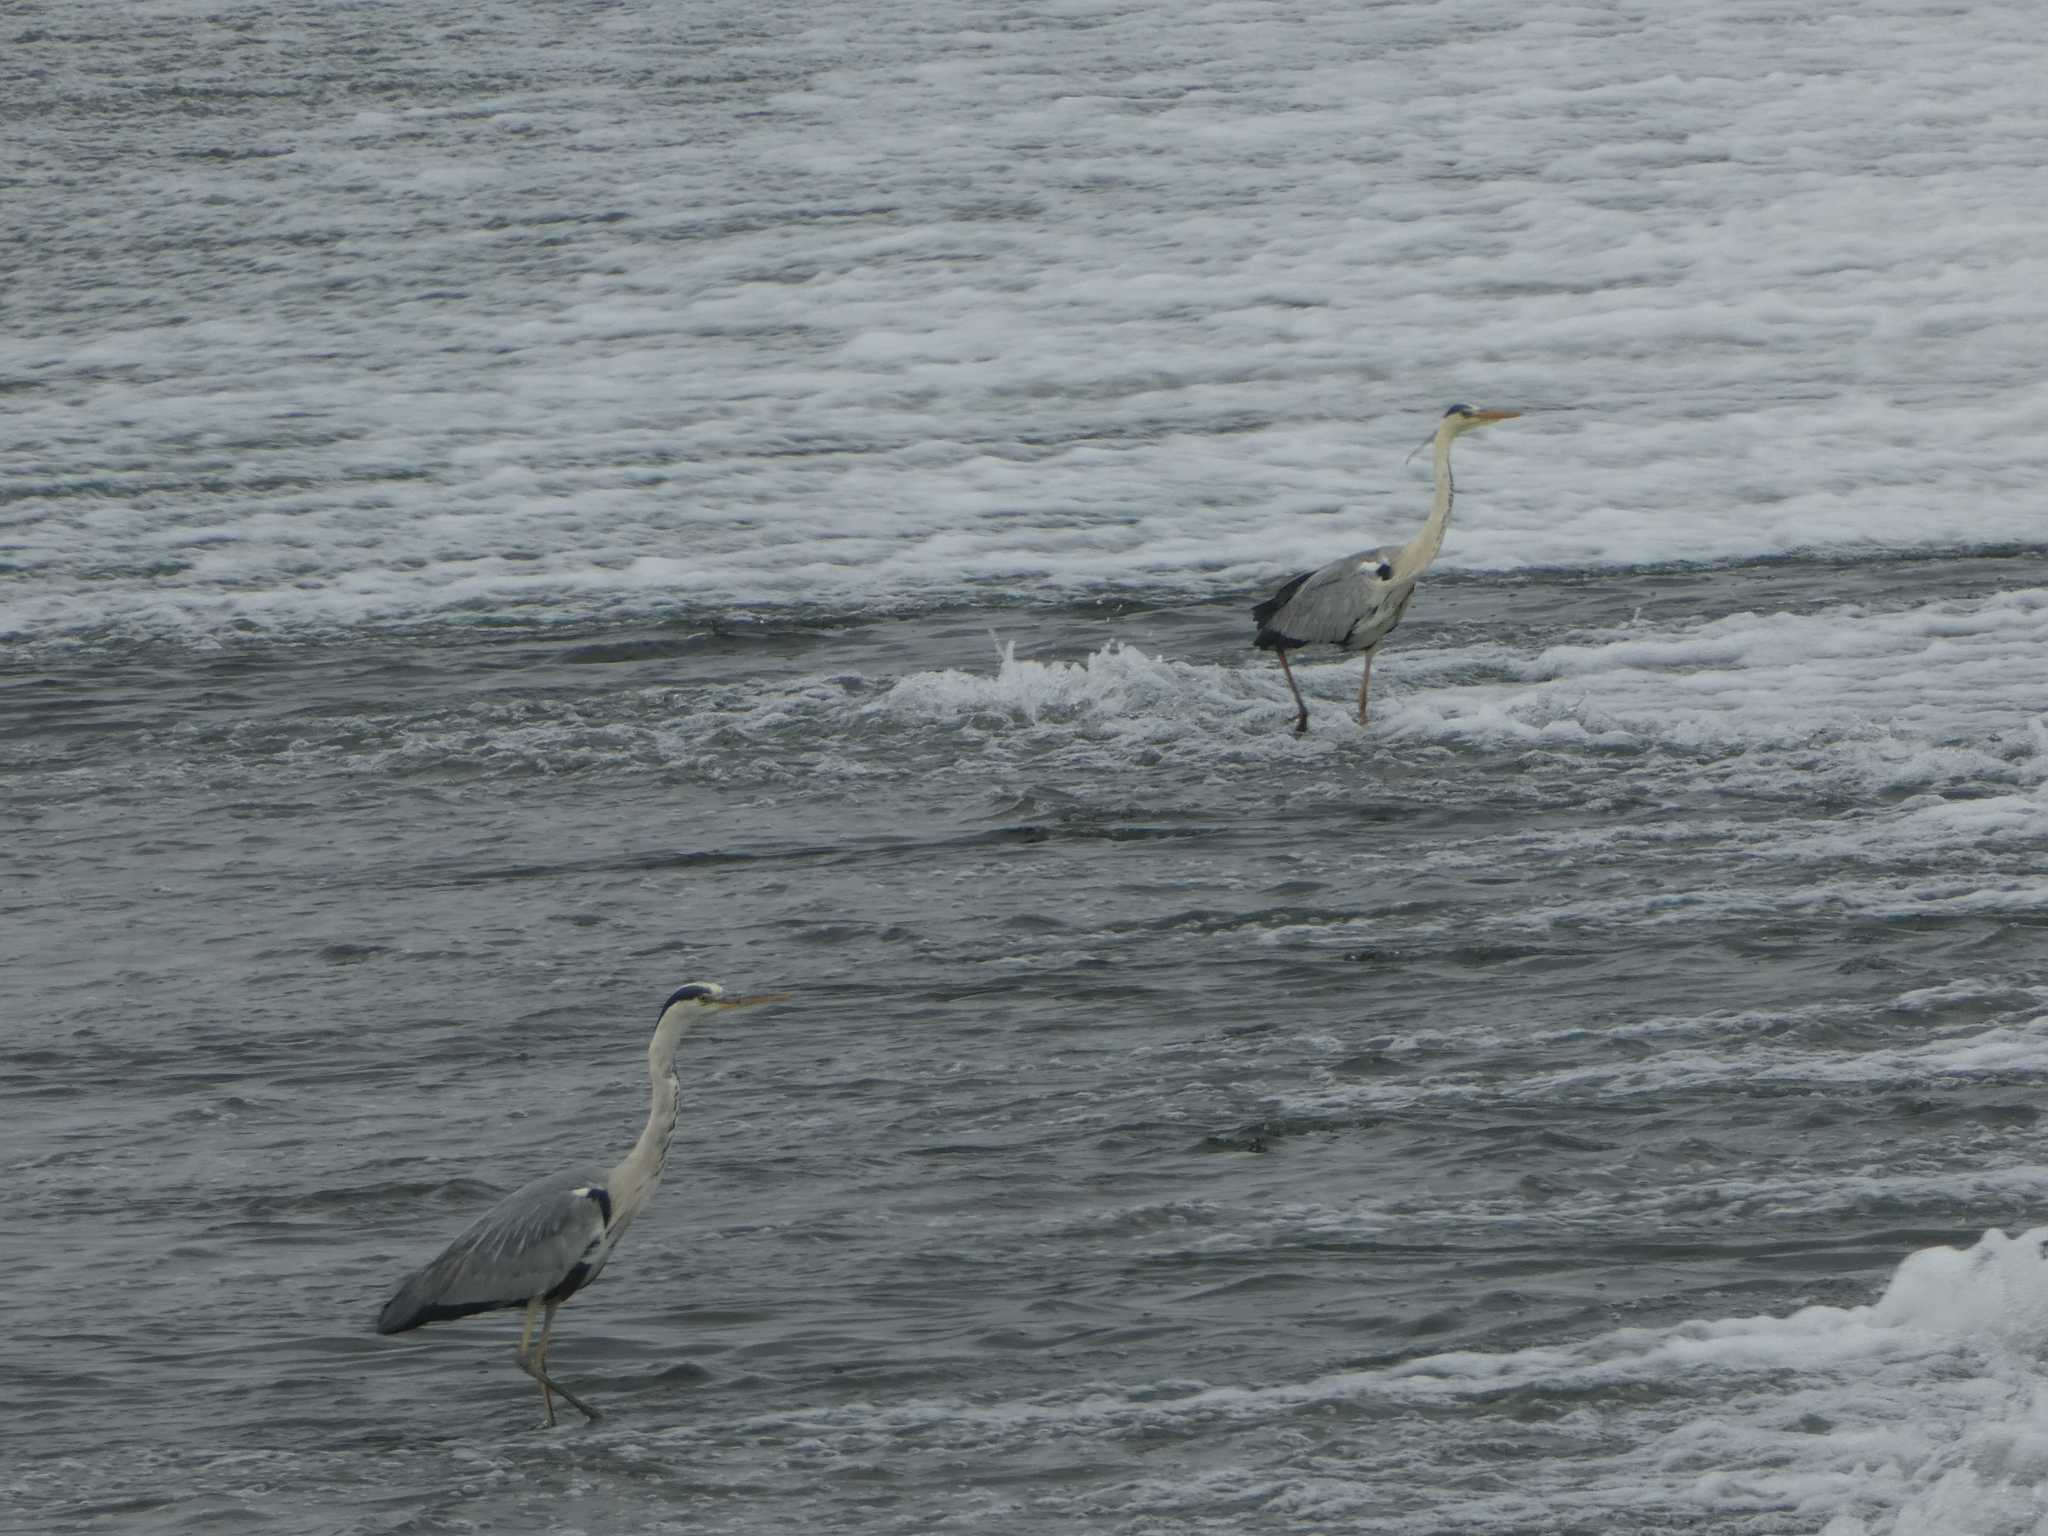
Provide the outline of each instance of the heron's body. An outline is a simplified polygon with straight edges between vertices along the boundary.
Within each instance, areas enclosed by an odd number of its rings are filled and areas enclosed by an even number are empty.
[[[1398,625],[1415,593],[1414,581],[1395,584],[1379,581],[1373,573],[1391,562],[1393,552],[1372,548],[1289,579],[1273,596],[1251,610],[1259,628],[1254,643],[1260,649],[1280,651],[1318,644],[1332,645],[1349,652],[1370,652]]]
[[[518,1353],[519,1365],[541,1384],[546,1424],[554,1423],[551,1392],[558,1392],[593,1421],[598,1413],[546,1374],[546,1352],[557,1307],[599,1276],[615,1246],[658,1187],[679,1111],[680,1091],[673,1064],[677,1045],[688,1026],[711,1009],[780,1000],[772,997],[726,999],[716,984],[698,983],[680,989],[665,1003],[647,1053],[652,1095],[647,1124],[627,1157],[609,1171],[575,1170],[537,1179],[512,1192],[464,1231],[436,1258],[408,1276],[379,1313],[376,1331],[388,1335],[485,1311],[523,1307],[526,1316]],[[534,1323],[545,1315],[537,1348],[532,1343]]]
[[[545,1176],[515,1190],[458,1236],[439,1257],[408,1277],[378,1316],[377,1331],[388,1335],[485,1311],[526,1307],[536,1298],[559,1304],[596,1279],[626,1223],[612,1220],[616,1209],[604,1173],[584,1170]]]
[[[1373,652],[1405,617],[1420,578],[1441,549],[1455,493],[1450,468],[1450,443],[1463,432],[1520,414],[1508,411],[1478,411],[1456,404],[1447,411],[1434,437],[1435,495],[1429,517],[1416,537],[1400,547],[1368,549],[1291,578],[1270,598],[1253,608],[1256,647],[1276,653],[1297,706],[1296,735],[1307,730],[1308,714],[1286,657],[1289,650],[1325,644],[1366,657],[1359,698],[1359,722],[1365,725]]]

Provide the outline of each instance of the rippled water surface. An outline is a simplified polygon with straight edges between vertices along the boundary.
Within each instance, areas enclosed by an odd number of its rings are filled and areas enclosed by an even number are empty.
[[[1879,3],[1842,17],[1729,2],[1666,17],[1570,5],[240,6],[31,4],[8,19],[11,263],[0,342],[1,1163],[14,1193],[0,1520],[34,1532],[829,1531],[2020,1534],[2048,1519],[2048,1272],[2040,1105],[2048,1040],[2048,572],[2038,30],[2023,14]],[[608,1416],[543,1433],[508,1314],[382,1339],[368,1325],[399,1276],[528,1175],[622,1155],[645,1113],[644,1046],[662,996],[693,978],[795,994],[690,1038],[670,1178],[601,1281],[563,1311],[553,1365]],[[1304,740],[1244,610],[1291,570],[1418,524],[1429,486],[1403,456],[1452,397],[1528,412],[1459,446],[1460,500],[1443,561],[1377,665],[1371,730],[1350,721],[1356,662],[1302,667],[1317,725]]]

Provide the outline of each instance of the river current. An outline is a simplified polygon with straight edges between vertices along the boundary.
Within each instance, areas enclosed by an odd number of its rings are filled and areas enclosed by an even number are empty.
[[[1562,4],[89,6],[45,0],[7,17],[10,258],[0,348],[0,1163],[12,1189],[0,1520],[27,1532],[759,1532],[2028,1533],[2048,1517],[2041,1094],[2048,1051],[2048,571],[2039,30],[2016,11],[1874,3],[1853,18],[1731,2],[1667,14]],[[622,1156],[645,1114],[644,1048],[662,997],[697,978],[792,1000],[719,1019],[683,1045],[683,1115],[661,1193],[558,1327],[553,1368],[608,1416],[544,1433],[507,1313],[380,1339],[369,1324],[400,1276],[528,1176]],[[1459,501],[1442,560],[1377,662],[1371,727],[1350,720],[1356,661],[1308,660],[1306,738],[1246,610],[1293,570],[1417,527],[1430,497],[1420,442],[1450,399],[1526,412],[1458,445]]]

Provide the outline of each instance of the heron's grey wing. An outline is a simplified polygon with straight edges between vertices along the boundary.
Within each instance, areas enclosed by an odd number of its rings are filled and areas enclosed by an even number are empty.
[[[377,1331],[389,1334],[480,1311],[521,1305],[588,1277],[577,1273],[603,1238],[612,1205],[600,1173],[572,1172],[541,1178],[513,1192],[461,1234],[439,1256],[406,1278],[378,1317]]]
[[[1373,583],[1365,572],[1378,560],[1379,551],[1367,551],[1332,562],[1308,574],[1265,622],[1266,628],[1294,644],[1341,644],[1374,608]]]
[[[1278,588],[1273,595],[1256,604],[1250,611],[1259,631],[1255,643],[1262,647],[1271,648],[1271,633],[1268,627],[1272,619],[1287,603],[1314,572],[1301,573],[1289,579]]]

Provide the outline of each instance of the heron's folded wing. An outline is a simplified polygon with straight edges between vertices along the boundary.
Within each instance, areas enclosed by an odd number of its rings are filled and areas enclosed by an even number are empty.
[[[1341,643],[1371,607],[1370,583],[1361,566],[1376,551],[1335,561],[1307,575],[1267,622],[1271,628],[1302,644]]]
[[[456,1238],[438,1257],[409,1276],[379,1314],[377,1330],[388,1334],[479,1311],[522,1305],[562,1284],[605,1230],[610,1203],[599,1173],[575,1172],[539,1179],[513,1192]]]
[[[1287,603],[1314,572],[1303,572],[1291,578],[1280,586],[1271,597],[1263,600],[1252,608],[1251,613],[1255,623],[1263,629]]]

